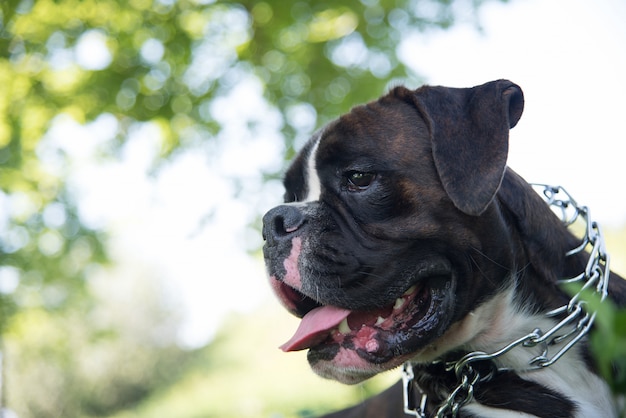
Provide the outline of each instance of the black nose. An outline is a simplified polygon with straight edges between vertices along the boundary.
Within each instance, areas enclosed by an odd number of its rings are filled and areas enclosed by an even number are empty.
[[[282,205],[274,208],[267,212],[263,218],[263,238],[270,243],[280,239],[288,237],[300,228],[305,222],[305,217],[300,208],[290,205]]]

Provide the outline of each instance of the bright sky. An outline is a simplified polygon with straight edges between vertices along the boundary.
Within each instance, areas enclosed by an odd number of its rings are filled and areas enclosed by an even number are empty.
[[[405,41],[401,48],[402,54],[411,66],[428,77],[429,83],[456,86],[470,86],[494,79],[507,78],[519,84],[524,91],[526,103],[522,119],[512,131],[509,165],[529,181],[561,184],[581,203],[589,206],[593,217],[606,224],[620,225],[626,221],[626,198],[621,191],[626,177],[624,135],[626,52],[626,2],[618,0],[583,1],[536,0],[514,1],[504,4],[487,4],[480,14],[484,23],[484,34],[478,34],[469,27],[459,27],[430,36],[416,36]]]
[[[233,311],[249,312],[270,296],[261,260],[250,257],[244,250],[260,246],[260,237],[246,230],[245,225],[257,215],[281,201],[282,190],[279,184],[269,184],[258,190],[258,172],[281,166],[283,146],[277,133],[281,118],[259,98],[262,90],[257,81],[248,79],[239,84],[232,93],[208,110],[215,119],[229,122],[225,141],[198,145],[170,162],[155,179],[145,175],[155,157],[158,134],[149,124],[136,130],[123,150],[121,160],[96,164],[96,146],[83,147],[78,144],[102,144],[115,130],[114,118],[105,115],[89,126],[82,127],[61,118],[49,136],[48,160],[54,166],[54,149],[60,148],[72,156],[70,184],[81,197],[80,212],[91,224],[111,227],[116,259],[126,262],[141,263],[162,282],[165,290],[179,301],[186,317],[180,337],[183,343],[193,347],[208,341],[226,314]],[[626,63],[626,3],[622,0],[512,0],[507,4],[487,4],[480,13],[484,31],[481,35],[467,25],[436,33],[410,35],[398,48],[404,60],[431,83],[458,87],[475,85],[503,77],[518,83],[525,92],[526,108],[519,125],[512,131],[509,164],[529,181],[562,184],[582,204],[590,206],[592,216],[602,223],[618,226],[626,222],[626,199],[622,193],[626,160],[623,131]],[[257,120],[258,129],[253,136],[236,122],[242,114]],[[242,177],[237,199],[231,178]]]

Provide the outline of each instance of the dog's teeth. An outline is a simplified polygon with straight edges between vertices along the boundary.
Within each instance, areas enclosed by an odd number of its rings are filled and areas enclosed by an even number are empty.
[[[381,325],[385,320],[386,319],[380,316],[379,315],[375,324],[377,326]]]
[[[398,298],[395,303],[394,306],[394,310],[398,310],[399,309],[404,305],[405,301],[405,299],[403,298]]]
[[[339,327],[338,328],[340,333],[344,334],[348,334],[352,331],[351,330],[348,324],[347,318],[344,318],[339,325]]]
[[[403,295],[408,295],[412,293],[416,290],[416,285],[411,286],[409,289],[408,289],[405,291]]]

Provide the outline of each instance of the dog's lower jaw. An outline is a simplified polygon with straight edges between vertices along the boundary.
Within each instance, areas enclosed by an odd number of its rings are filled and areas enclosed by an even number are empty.
[[[353,367],[349,368],[337,367],[331,362],[327,361],[320,361],[311,366],[313,371],[320,376],[324,378],[334,380],[347,385],[355,385],[375,376],[380,373],[387,371],[387,368],[380,368],[376,367],[360,368]]]
[[[505,289],[483,304],[460,321],[454,323],[443,336],[418,353],[410,361],[414,363],[428,363],[453,350],[459,349],[465,352],[481,351],[487,353],[493,353],[536,328],[547,330],[553,327],[556,322],[542,314],[534,314],[526,312],[515,303],[516,297],[513,289]],[[577,344],[551,366],[530,371],[529,361],[534,357],[542,354],[542,347],[538,346],[532,348],[519,346],[494,360],[497,367],[512,370],[523,379],[534,382],[561,394],[575,405],[575,417],[615,417],[616,413],[610,390],[605,382],[590,370],[584,360],[581,345]],[[476,401],[472,401],[462,408],[473,416],[501,418],[531,416],[503,409],[484,406]],[[549,348],[554,352],[558,351],[559,345]]]
[[[346,348],[336,344],[332,348],[334,351],[330,359],[318,355],[318,350],[310,350],[308,354],[308,358],[311,368],[315,373],[324,378],[335,380],[342,383],[351,385],[360,383],[378,374],[389,370],[398,367],[406,361],[410,360],[412,355],[395,356],[390,360],[381,364],[372,363],[360,357],[355,350]]]

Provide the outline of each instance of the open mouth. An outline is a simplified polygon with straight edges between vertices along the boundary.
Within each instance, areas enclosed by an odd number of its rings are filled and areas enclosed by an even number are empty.
[[[454,281],[448,276],[427,277],[412,285],[400,296],[382,308],[360,311],[355,311],[333,306],[322,305],[282,282],[272,279],[272,286],[279,297],[288,308],[303,319],[292,337],[279,348],[285,351],[295,351],[309,349],[308,359],[315,371],[317,363],[327,363],[317,368],[328,369],[330,364],[332,369],[359,370],[365,373],[369,370],[376,369],[372,374],[398,366],[421,348],[440,335],[449,318],[448,311]],[[319,373],[351,384],[363,378],[341,379],[332,372]]]
[[[379,347],[375,340],[370,338],[373,333],[400,331],[404,328],[410,327],[423,318],[430,296],[429,289],[423,285],[419,286],[413,285],[400,297],[392,304],[383,308],[370,311],[353,311],[332,306],[319,306],[306,313],[292,338],[280,347],[284,351],[296,351],[314,347],[321,344],[344,343],[349,340],[356,348],[371,352],[378,351]]]

